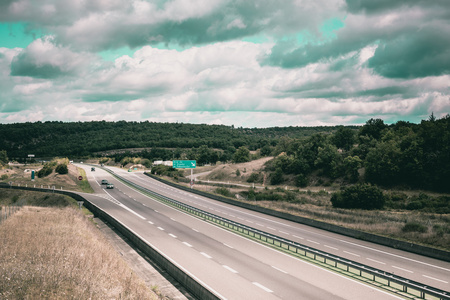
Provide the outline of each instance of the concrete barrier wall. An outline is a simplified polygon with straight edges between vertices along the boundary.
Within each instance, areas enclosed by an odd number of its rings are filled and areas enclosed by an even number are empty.
[[[55,193],[67,195],[78,201],[83,201],[86,208],[88,209],[97,217],[108,223],[121,233],[141,251],[150,258],[196,297],[199,299],[215,300],[220,298],[211,291],[203,286],[190,275],[179,267],[169,259],[152,247],[130,229],[98,207],[90,202],[82,196],[76,193],[68,191],[43,189],[42,188],[20,187],[4,185],[0,184],[0,188],[8,188],[34,191],[50,193]]]
[[[450,252],[443,250],[433,248],[390,238],[360,231],[328,223],[277,211],[262,207],[248,203],[246,203],[200,191],[171,182],[149,173],[144,173],[149,177],[177,188],[216,200],[262,213],[306,225],[321,229],[366,241],[422,255],[441,260],[450,262]]]

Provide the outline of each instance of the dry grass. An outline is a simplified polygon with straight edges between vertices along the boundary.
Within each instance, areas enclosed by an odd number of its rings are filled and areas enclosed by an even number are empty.
[[[311,204],[297,204],[285,202],[267,201],[257,201],[258,205],[280,211],[287,212],[291,214],[309,218],[349,228],[371,233],[430,246],[450,251],[450,215],[446,214],[437,214],[409,211],[387,211],[375,210],[371,211],[356,209],[338,209],[334,208],[330,205],[322,206]],[[408,223],[420,224],[426,228],[426,232],[405,232],[401,229]]]
[[[118,254],[104,239],[94,225],[76,209],[69,207],[61,209],[26,206],[12,217],[6,220],[0,227],[0,299],[157,299],[156,295],[135,275]]]

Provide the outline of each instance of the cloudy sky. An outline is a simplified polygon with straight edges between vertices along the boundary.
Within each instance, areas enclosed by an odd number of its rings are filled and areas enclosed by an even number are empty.
[[[402,120],[418,123],[432,113],[439,118],[450,113],[450,0],[440,0],[167,0],[0,0],[0,123],[47,121],[63,121],[118,120],[218,124],[251,127],[336,125],[364,124],[369,118],[382,118],[387,124]]]

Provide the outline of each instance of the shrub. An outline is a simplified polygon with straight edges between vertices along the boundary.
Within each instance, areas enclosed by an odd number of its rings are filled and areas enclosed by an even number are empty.
[[[360,184],[358,185],[351,186],[333,194],[331,200],[333,207],[344,208],[376,209],[380,209],[384,206],[385,198],[382,192],[378,187],[368,184]]]
[[[428,228],[425,226],[419,223],[415,222],[407,222],[402,229],[403,232],[415,232],[424,233],[428,231]]]
[[[297,187],[306,187],[309,183],[308,177],[302,174],[300,174],[296,176],[295,183]]]
[[[44,165],[44,167],[37,172],[37,176],[40,178],[46,177],[47,176],[51,174],[53,170],[53,165],[48,163]]]
[[[232,197],[232,194],[229,189],[228,189],[224,187],[220,187],[215,190],[216,193],[227,197]]]
[[[258,173],[253,173],[248,177],[247,182],[252,183],[261,181],[260,180],[260,174]]]
[[[59,164],[55,169],[56,172],[60,174],[68,174],[68,168],[66,164]]]
[[[407,203],[406,209],[411,210],[415,210],[422,209],[424,207],[424,203],[421,201],[413,201],[408,204]]]
[[[1,177],[1,180],[7,180],[8,179],[8,175],[7,174],[3,174]]]
[[[170,166],[160,165],[155,165],[157,166],[153,166],[151,170],[151,174],[153,174],[167,176],[175,178],[175,179],[179,177],[183,177],[182,172]]]
[[[282,183],[284,181],[282,169],[281,168],[277,168],[275,172],[271,174],[271,181],[270,179],[271,185],[276,185]]]

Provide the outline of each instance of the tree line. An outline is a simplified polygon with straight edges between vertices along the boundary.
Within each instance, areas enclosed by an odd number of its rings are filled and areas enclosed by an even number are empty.
[[[370,119],[357,131],[344,127],[340,127],[332,134],[315,134],[305,139],[293,139],[285,137],[281,138],[272,152],[277,157],[268,163],[267,169],[273,171],[272,183],[279,183],[284,182],[283,175],[294,175],[298,186],[307,185],[310,175],[319,175],[332,181],[339,178],[349,183],[365,182],[387,187],[394,186],[404,186],[416,188],[424,188],[439,191],[450,191],[450,119],[449,115],[437,120],[432,114],[429,119],[417,124],[401,121],[391,125],[386,125],[382,119]]]
[[[45,122],[6,124],[0,124],[0,158],[24,159],[29,154],[48,157],[87,157],[100,156],[102,151],[121,149],[142,148],[138,151],[117,151],[109,156],[117,162],[127,162],[129,157],[141,157],[149,163],[155,160],[195,159],[199,165],[221,162],[243,162],[260,157],[271,156],[276,157],[266,164],[266,171],[270,173],[269,182],[273,184],[293,183],[300,187],[313,184],[312,180],[319,180],[318,184],[325,184],[336,181],[343,183],[369,183],[384,186],[401,186],[450,192],[450,115],[437,119],[432,115],[418,124],[402,121],[389,125],[380,119],[370,119],[362,126],[302,127],[250,128],[237,128],[233,126],[177,123],[131,122],[120,121],[116,122],[95,121],[91,122]],[[250,179],[254,182],[262,181],[262,176],[253,173]]]

